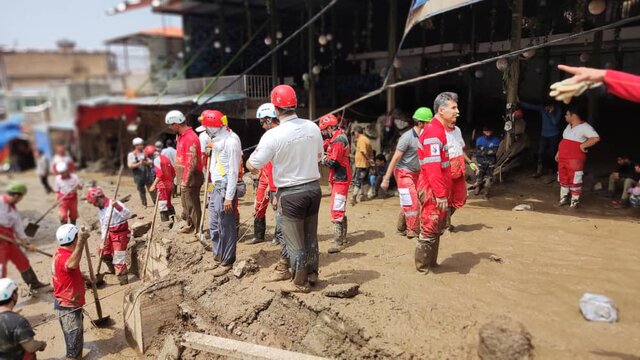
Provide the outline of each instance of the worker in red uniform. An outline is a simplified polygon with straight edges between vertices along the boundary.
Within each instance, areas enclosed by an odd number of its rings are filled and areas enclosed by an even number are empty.
[[[443,92],[438,95],[434,102],[434,110],[436,114],[432,121],[425,126],[419,137],[418,154],[420,165],[420,175],[418,186],[423,202],[421,212],[421,231],[415,251],[415,265],[418,272],[428,273],[431,267],[437,266],[437,259],[440,239],[446,219],[451,191],[451,172],[449,159],[446,129],[451,127],[459,113],[457,102],[458,98],[457,94],[450,92]]]
[[[338,253],[343,249],[347,242],[346,237],[348,224],[346,215],[345,214],[350,182],[352,178],[352,172],[350,162],[350,150],[349,141],[346,135],[340,127],[337,118],[331,114],[327,114],[321,118],[318,125],[323,136],[329,139],[325,151],[325,155],[321,161],[322,165],[329,167],[329,176],[328,180],[331,187],[331,194],[330,213],[334,229],[334,244],[328,250],[329,253]]]
[[[100,261],[103,261],[108,268],[110,273],[117,275],[120,285],[124,285],[128,284],[128,271],[126,261],[126,251],[131,235],[128,224],[128,220],[131,216],[131,212],[121,202],[110,199],[105,196],[104,192],[100,187],[96,186],[88,189],[86,197],[88,203],[95,206],[99,209],[98,216],[101,226],[101,244],[98,250],[101,255]]]
[[[75,173],[72,173],[67,162],[58,162],[55,165],[57,175],[55,180],[56,190],[56,195],[59,202],[59,213],[60,223],[64,224],[68,223],[75,224],[78,217],[78,195],[77,191],[82,188],[82,183],[79,178]]]
[[[561,186],[560,193],[560,200],[557,206],[563,206],[569,204],[571,209],[576,209],[579,204],[582,191],[583,175],[583,170],[586,157],[587,149],[599,142],[600,138],[594,128],[583,120],[586,119],[586,112],[585,107],[581,104],[575,103],[570,104],[566,112],[565,119],[568,124],[563,133],[563,138],[560,143],[558,152],[556,155],[556,161],[558,161],[558,180]]]
[[[604,82],[608,92],[627,100],[634,102],[640,102],[640,76],[635,75],[619,71],[581,67],[573,67],[565,65],[558,65],[559,69],[574,75],[570,80],[574,83],[583,81],[600,82]]]
[[[160,154],[159,150],[154,145],[147,145],[144,150],[145,155],[153,162],[155,175],[155,179],[148,190],[153,193],[157,188],[158,204],[158,209],[160,212],[161,221],[165,222],[170,221],[170,228],[173,226],[175,213],[174,207],[171,203],[173,183],[175,176],[175,170],[169,158]]]

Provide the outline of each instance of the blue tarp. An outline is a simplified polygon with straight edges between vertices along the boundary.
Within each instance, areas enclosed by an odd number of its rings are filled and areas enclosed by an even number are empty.
[[[33,132],[34,136],[35,144],[36,148],[40,150],[49,157],[52,157],[51,142],[47,131],[39,130],[34,130]]]
[[[14,139],[22,134],[21,125],[25,118],[24,114],[13,114],[6,120],[0,122],[0,149],[4,149],[7,144]]]

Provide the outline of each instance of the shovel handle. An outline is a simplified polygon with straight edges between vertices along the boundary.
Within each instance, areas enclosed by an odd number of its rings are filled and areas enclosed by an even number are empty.
[[[50,208],[46,210],[44,214],[36,220],[34,224],[36,225],[45,218],[45,216],[60,204],[63,200],[67,198],[67,196],[76,191],[79,186],[80,185],[75,185],[70,191],[55,201],[55,202]]]
[[[106,244],[109,234],[109,230],[111,223],[114,208],[114,204],[112,204],[107,222],[106,232],[105,236],[103,240],[102,246],[100,249],[98,259],[97,274],[100,274],[100,272],[102,261],[101,261],[103,249],[105,248]],[[122,163],[120,167],[117,179],[116,187],[114,192],[113,201],[117,201],[117,198],[120,186],[122,175],[124,168],[124,163]]]
[[[93,296],[95,301],[96,311],[98,316],[98,320],[102,318],[102,310],[98,295],[96,281],[93,269],[93,266],[90,257],[90,252],[88,242],[85,241],[84,246],[85,248],[86,258],[88,265],[89,272],[91,280],[91,285]]]
[[[29,249],[29,247],[28,246],[0,234],[0,240],[2,240],[27,249]],[[54,256],[52,254],[36,248],[35,250],[34,248],[34,252],[47,256],[52,258]]]

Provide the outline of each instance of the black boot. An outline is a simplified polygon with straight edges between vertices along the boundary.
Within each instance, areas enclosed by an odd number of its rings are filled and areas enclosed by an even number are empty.
[[[29,285],[32,290],[33,290],[48,286],[50,284],[42,283],[40,282],[32,268],[30,268],[20,273],[24,282]]]
[[[161,220],[162,222],[166,222],[169,221],[169,212],[167,211],[161,211],[160,214]]]
[[[112,255],[105,255],[101,257],[101,261],[107,266],[108,274],[115,274],[115,268],[113,264],[113,259]]]
[[[334,244],[328,249],[328,253],[333,254],[333,253],[337,253],[343,250],[344,249],[343,242],[343,224],[341,223],[335,223],[333,224],[334,234]]]
[[[266,223],[266,218],[254,218],[254,235],[253,239],[247,241],[246,243],[249,244],[257,244],[265,241]]]
[[[346,214],[343,219],[342,226],[342,237],[343,245],[346,245],[347,241],[346,239],[348,227],[348,220]]]
[[[420,237],[417,243],[415,251],[415,264],[417,271],[428,274],[431,266],[432,260],[432,250],[435,243],[436,239],[435,237],[430,237],[424,238]]]

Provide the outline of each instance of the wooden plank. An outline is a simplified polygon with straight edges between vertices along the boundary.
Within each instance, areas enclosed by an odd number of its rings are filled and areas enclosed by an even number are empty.
[[[294,352],[236,340],[192,332],[187,332],[183,337],[183,346],[197,350],[216,354],[235,359],[254,360],[314,360],[327,359],[320,357]]]

